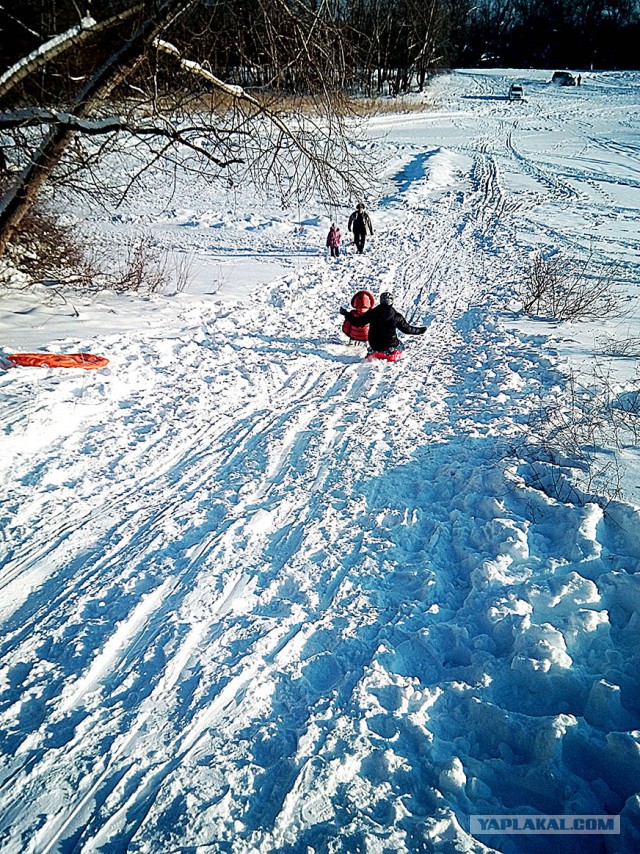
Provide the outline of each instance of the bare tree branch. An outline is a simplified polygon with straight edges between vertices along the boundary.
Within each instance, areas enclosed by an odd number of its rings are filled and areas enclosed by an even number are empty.
[[[23,80],[56,57],[73,47],[78,45],[89,36],[93,36],[102,31],[110,28],[139,12],[144,6],[140,3],[99,23],[90,17],[85,17],[76,25],[65,32],[55,36],[21,59],[0,76],[0,98],[2,98]]]
[[[156,36],[169,19],[186,11],[197,0],[164,0],[154,16],[145,19],[134,35],[102,65],[76,98],[74,113],[81,119],[88,117],[91,110],[100,99],[105,97],[124,76],[128,69],[128,63],[140,55],[148,41]],[[19,181],[0,203],[0,256],[4,253],[13,233],[40,190],[59,162],[73,135],[73,130],[62,125],[55,128],[41,146]]]
[[[282,141],[285,140],[297,150],[307,163],[319,163],[322,159],[318,154],[317,139],[309,140],[310,144],[306,142],[304,133],[300,133],[300,128],[296,132],[276,113],[268,109],[257,99],[248,93],[240,86],[225,83],[198,63],[184,58],[179,50],[172,45],[160,39],[155,39],[153,44],[156,48],[177,58],[181,66],[191,73],[201,77],[208,81],[212,86],[238,102],[242,102],[253,107],[257,114],[264,116],[273,126],[279,130],[282,136],[281,140],[276,143],[275,151],[282,149]],[[340,176],[347,185],[353,184],[353,176],[350,169],[342,167],[336,163],[332,163],[332,167],[336,175]]]
[[[20,60],[3,77],[5,91],[17,93],[15,108],[0,115],[0,129],[13,147],[12,160],[20,160],[25,171],[7,175],[16,181],[0,202],[0,255],[5,249],[17,225],[45,184],[112,199],[119,190],[115,179],[110,187],[99,162],[117,152],[124,134],[128,135],[127,181],[142,175],[150,162],[177,163],[205,180],[219,180],[222,169],[234,180],[247,180],[262,190],[278,186],[284,200],[318,190],[324,198],[353,197],[369,179],[370,156],[364,165],[358,155],[359,130],[344,108],[344,91],[349,53],[343,45],[338,7],[328,0],[257,0],[244,4],[191,0],[156,0],[142,3],[98,23],[89,20],[70,28],[75,16],[69,0],[59,0],[66,12],[66,30]],[[249,87],[256,81],[271,80],[266,96],[257,97]],[[141,18],[135,24],[119,26],[137,11]],[[123,5],[123,0],[105,0],[110,11]],[[52,82],[60,74],[63,86]]]

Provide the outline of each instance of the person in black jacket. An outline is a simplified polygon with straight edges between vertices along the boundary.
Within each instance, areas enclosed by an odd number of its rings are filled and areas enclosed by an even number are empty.
[[[354,326],[369,325],[368,343],[370,351],[389,354],[399,349],[399,341],[397,335],[397,330],[410,335],[422,335],[426,330],[426,326],[413,326],[408,323],[402,314],[393,308],[393,297],[389,292],[381,293],[379,305],[361,315],[357,315],[341,307],[339,312]]]
[[[362,254],[365,242],[367,229],[373,235],[373,230],[371,220],[365,209],[365,204],[359,203],[354,211],[351,215],[348,221],[348,230],[353,232],[354,240],[358,253]]]

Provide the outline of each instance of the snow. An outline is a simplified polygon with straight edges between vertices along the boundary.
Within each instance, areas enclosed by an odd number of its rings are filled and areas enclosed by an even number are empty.
[[[620,408],[638,392],[635,358],[602,355],[598,340],[638,338],[639,73],[584,73],[581,88],[551,88],[548,71],[468,71],[438,77],[428,94],[431,110],[373,118],[368,152],[386,162],[382,185],[366,201],[376,229],[363,254],[327,259],[323,246],[330,221],[344,223],[353,206],[284,208],[252,191],[150,172],[117,210],[91,210],[77,200],[58,200],[71,222],[117,256],[132,235],[149,234],[171,255],[191,258],[195,278],[187,291],[129,297],[5,286],[0,309],[0,351],[86,351],[108,356],[109,367],[94,373],[17,367],[0,373],[2,526],[0,588],[0,839],[6,852],[121,851],[341,852],[496,851],[631,852],[640,848],[640,545],[639,460],[635,441],[600,440],[592,461],[616,462],[623,493],[613,497],[605,476],[590,481],[584,455],[539,453],[538,407],[566,405],[569,372],[593,384],[592,367],[604,365]],[[542,247],[590,253],[621,267],[630,310],[625,318],[566,324],[521,315],[512,288],[530,253]],[[364,350],[341,339],[338,309],[359,289],[390,290],[410,321],[429,325],[425,337],[405,339],[407,354],[398,364],[363,362]],[[471,814],[621,814],[621,836],[470,836]],[[524,84],[525,102],[505,100],[512,79]]]

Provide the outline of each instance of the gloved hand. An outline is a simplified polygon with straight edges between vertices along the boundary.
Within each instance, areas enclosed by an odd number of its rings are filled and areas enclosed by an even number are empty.
[[[340,314],[345,317],[347,317],[349,314],[348,310],[343,307],[340,307],[339,310]]]

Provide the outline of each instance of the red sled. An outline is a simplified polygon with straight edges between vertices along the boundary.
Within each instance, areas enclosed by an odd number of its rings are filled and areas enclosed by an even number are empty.
[[[108,364],[109,360],[103,357],[85,353],[60,354],[40,353],[18,353],[6,356],[7,360],[17,366],[53,367],[70,368],[80,368],[86,370],[93,370],[101,368]]]
[[[365,357],[366,361],[381,360],[385,360],[389,362],[395,362],[399,361],[402,357],[403,351],[399,350],[395,350],[390,353],[378,352],[371,352]]]

